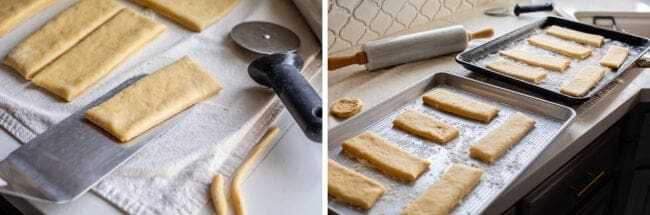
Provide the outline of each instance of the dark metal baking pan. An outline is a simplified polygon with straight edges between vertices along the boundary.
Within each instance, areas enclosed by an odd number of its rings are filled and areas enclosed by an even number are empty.
[[[477,72],[488,74],[544,95],[574,103],[586,101],[601,90],[626,70],[650,48],[650,39],[626,33],[611,30],[557,17],[550,16],[534,22],[462,53],[456,56],[456,61],[468,69]],[[549,77],[540,83],[536,84],[499,73],[485,67],[485,63],[497,59],[505,59],[512,62],[517,62],[500,56],[498,51],[514,47],[537,53],[571,60],[571,65],[566,71],[562,72],[547,71]],[[555,25],[583,32],[601,35],[605,37],[605,44],[599,48],[583,45],[570,41],[566,42],[591,48],[593,55],[584,60],[574,59],[527,44],[526,39],[533,35],[545,34],[544,28]],[[599,65],[599,61],[610,45],[618,45],[630,48],[630,53],[619,69],[609,70],[600,82],[586,94],[580,98],[560,93],[559,89],[565,82],[573,77],[584,65]]]

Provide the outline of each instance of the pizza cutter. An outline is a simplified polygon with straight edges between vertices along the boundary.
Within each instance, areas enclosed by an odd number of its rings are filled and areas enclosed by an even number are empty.
[[[322,134],[322,101],[318,94],[305,78],[301,75],[300,71],[303,65],[303,59],[296,52],[300,46],[300,39],[294,32],[282,26],[267,22],[254,21],[241,23],[235,26],[231,31],[230,35],[234,42],[243,48],[262,55],[253,61],[248,68],[248,72],[253,80],[262,85],[272,88],[281,100],[284,105],[289,111],[294,119],[300,126],[304,134],[311,140],[320,143]]]
[[[518,16],[523,13],[535,12],[546,11],[552,11],[553,7],[552,3],[546,3],[544,4],[535,4],[525,5],[521,6],[518,4],[512,9],[504,7],[494,8],[489,9],[484,11],[484,14],[491,16],[509,16],[513,15]]]

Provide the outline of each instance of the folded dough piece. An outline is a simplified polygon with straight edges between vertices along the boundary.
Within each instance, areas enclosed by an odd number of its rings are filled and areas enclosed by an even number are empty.
[[[402,113],[393,121],[393,125],[407,132],[430,140],[439,143],[444,144],[459,136],[460,132],[458,129],[451,125],[430,116],[412,109],[408,109]]]
[[[496,60],[486,64],[486,67],[507,75],[533,83],[538,83],[547,78],[547,72],[538,71],[528,67],[523,66],[510,62],[503,60]]]
[[[176,21],[190,29],[197,32],[200,32],[214,23],[218,21],[235,7],[239,2],[239,0],[186,0],[182,1],[174,0],[131,0],[144,6],[151,8]]]
[[[604,37],[600,35],[586,33],[566,28],[553,25],[546,29],[547,34],[555,36],[560,38],[577,42],[583,44],[585,44],[597,47],[601,47],[604,41]]]
[[[470,156],[477,158],[485,162],[493,163],[498,158],[507,150],[512,146],[520,141],[535,125],[535,120],[534,120],[519,112],[514,114],[511,118],[507,120],[483,137],[470,147]]]
[[[111,0],[83,0],[64,11],[48,22],[39,30],[31,35],[12,50],[3,61],[7,65],[11,67],[21,74],[25,79],[30,80],[39,70],[69,49],[98,27],[116,14],[125,7]]]
[[[427,93],[423,97],[424,103],[437,109],[458,115],[464,117],[484,122],[489,122],[498,114],[499,110],[498,106],[476,101],[444,89],[436,89]]]
[[[342,145],[343,150],[355,157],[366,160],[374,166],[390,175],[394,176],[398,178],[411,181],[416,179],[421,173],[428,169],[430,162],[424,159],[418,157],[396,146],[370,131],[365,131],[359,135],[343,142]]]
[[[128,9],[124,9],[90,34],[84,39],[40,71],[33,79],[33,83],[68,101],[73,100],[93,86],[129,57],[133,53],[154,39],[165,30],[165,26],[157,23]]]
[[[371,208],[383,194],[385,190],[383,185],[369,178],[343,166],[329,158],[328,163],[328,195],[334,196],[336,198],[351,204],[359,206],[364,209]]]
[[[509,58],[529,64],[529,65],[541,67],[550,70],[554,71],[563,72],[569,66],[571,62],[565,59],[548,56],[538,54],[526,51],[519,49],[510,49],[508,50],[499,51],[500,54]]]
[[[560,92],[569,95],[577,97],[585,95],[589,90],[601,80],[605,73],[605,69],[601,67],[589,65],[582,69],[574,78],[570,80],[567,84],[560,88]]]
[[[0,36],[5,34],[27,19],[43,9],[49,6],[55,2],[55,0],[0,0]]]
[[[528,39],[529,44],[557,53],[567,56],[575,58],[582,59],[586,58],[591,55],[591,49],[580,46],[567,43],[559,40],[544,36],[536,35]]]
[[[182,59],[157,71],[139,80],[132,85],[126,88],[101,104],[88,110],[85,114],[86,118],[110,133],[121,141],[127,141],[160,123],[179,112],[217,93],[223,89],[222,85],[189,57],[183,57]]]
[[[469,166],[457,163],[451,166],[438,181],[431,186],[415,200],[408,205],[401,213],[403,215],[446,215],[460,202],[463,197],[473,189],[480,180],[483,173],[482,169]]]
[[[604,57],[600,60],[600,64],[603,66],[609,67],[613,69],[616,69],[620,67],[620,66],[624,61],[627,57],[629,53],[629,49],[628,48],[612,45],[608,50]]]

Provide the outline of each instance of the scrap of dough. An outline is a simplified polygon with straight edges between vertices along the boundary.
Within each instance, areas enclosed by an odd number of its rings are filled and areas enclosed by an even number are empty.
[[[250,153],[247,158],[243,163],[237,170],[231,182],[231,196],[233,204],[235,210],[235,214],[240,215],[245,215],[245,207],[243,197],[240,190],[240,186],[243,180],[249,173],[250,169],[253,165],[258,159],[262,152],[267,151],[267,148],[275,137],[276,137],[280,128],[274,127],[268,130],[261,139],[255,147]]]
[[[1,36],[10,31],[18,25],[27,19],[43,9],[47,7],[55,2],[55,0],[0,0],[0,36]]]
[[[582,59],[586,58],[591,55],[591,50],[588,48],[576,45],[570,44],[566,42],[555,39],[548,37],[538,35],[534,35],[528,39],[529,44],[551,51],[557,53],[567,56],[575,58]]]
[[[29,81],[39,70],[62,54],[107,20],[112,17],[125,7],[111,0],[83,0],[64,11],[48,22],[39,30],[31,35],[12,50],[6,57],[3,62],[14,69]]]
[[[429,105],[437,109],[460,116],[484,122],[489,122],[498,114],[499,110],[498,106],[476,101],[444,89],[436,89],[425,94],[422,98],[425,104]]]
[[[561,88],[560,87],[560,92],[569,95],[577,97],[585,95],[589,90],[601,80],[605,73],[605,68],[600,67],[596,66],[588,65],[581,70],[577,75]]]
[[[154,39],[165,30],[165,26],[157,23],[129,9],[124,9],[90,34],[84,39],[47,66],[34,76],[33,83],[68,101],[71,101],[88,90],[124,61],[133,53]]]
[[[335,116],[339,118],[348,118],[356,114],[362,109],[363,105],[362,101],[359,99],[350,99],[346,98],[338,101],[330,108],[330,113]]]
[[[410,181],[414,180],[429,167],[430,162],[406,151],[389,142],[370,131],[365,131],[357,136],[347,140],[342,143],[343,150],[355,157],[365,160],[377,168],[389,174],[398,178]]]
[[[600,60],[600,65],[615,69],[619,68],[620,66],[628,56],[629,50],[628,48],[612,45],[608,50],[604,57]]]
[[[597,47],[601,47],[604,41],[604,37],[600,35],[586,33],[566,28],[553,25],[547,28],[546,33],[560,38],[577,42],[583,44],[585,44]]]
[[[498,158],[507,150],[512,146],[520,141],[535,125],[535,121],[527,116],[517,111],[511,118],[507,120],[483,137],[470,147],[470,156],[482,160],[482,161],[492,163]]]
[[[328,195],[332,195],[334,197],[350,204],[359,206],[364,209],[370,209],[383,194],[385,190],[383,185],[365,176],[345,167],[338,163],[330,159],[328,161]]]
[[[223,175],[219,174],[218,174],[213,177],[212,182],[210,188],[210,193],[213,206],[217,215],[226,215],[228,210],[227,201],[225,196],[224,187],[224,180]]]
[[[547,73],[513,63],[503,60],[497,60],[487,63],[486,66],[487,68],[492,69],[498,72],[520,79],[530,82],[534,83],[538,83],[547,78]]]
[[[189,57],[183,57],[182,59],[157,71],[139,80],[99,105],[88,110],[85,114],[86,118],[110,133],[121,141],[128,141],[190,106],[216,94],[224,88],[217,80],[213,78]]]
[[[499,51],[500,54],[512,59],[526,63],[530,65],[535,66],[541,67],[550,70],[555,71],[562,72],[569,66],[571,62],[565,59],[548,56],[538,54],[526,51],[519,49],[508,49],[510,50]]]
[[[407,132],[433,141],[439,143],[444,144],[459,136],[460,132],[458,129],[451,125],[425,114],[412,109],[409,109],[402,113],[393,121],[393,125]]]
[[[235,7],[239,2],[239,0],[194,0],[190,1],[166,0],[131,0],[146,7],[151,8],[164,15],[176,21],[190,29],[197,32],[200,32],[214,23],[218,21]]]
[[[473,189],[480,180],[483,173],[483,169],[472,167],[464,164],[454,163],[437,182],[432,185],[422,194],[415,200],[408,205],[401,213],[403,215],[446,215],[460,202],[463,197]]]

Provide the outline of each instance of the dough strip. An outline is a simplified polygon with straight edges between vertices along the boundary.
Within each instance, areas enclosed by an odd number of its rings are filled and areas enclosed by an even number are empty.
[[[535,125],[535,121],[527,116],[519,112],[517,112],[510,118],[491,131],[485,136],[480,139],[469,148],[470,156],[481,160],[485,162],[492,163],[515,144],[519,142]]]
[[[35,14],[40,11],[56,2],[55,0],[13,0],[9,1],[4,1],[0,2],[0,36],[2,36],[8,32],[12,30],[21,23]]]
[[[590,45],[596,47],[601,47],[604,42],[604,37],[600,35],[586,33],[566,28],[553,25],[546,29],[547,34],[555,36],[562,39],[574,41],[579,43],[584,44]]]
[[[226,215],[228,212],[227,199],[226,201],[224,186],[224,179],[223,175],[219,174],[216,174],[213,178],[210,188],[211,199],[212,201],[213,206],[217,215]]]
[[[233,203],[234,208],[237,215],[242,215],[246,214],[244,200],[240,190],[240,186],[243,181],[244,177],[248,175],[252,166],[261,154],[278,134],[280,128],[274,127],[269,129],[248,156],[248,157],[238,169],[233,178],[231,182],[231,196]]]
[[[116,14],[125,7],[111,0],[83,0],[70,7],[49,21],[41,28],[19,44],[9,53],[3,61],[3,63],[11,67],[24,77],[25,79],[29,80],[41,69],[80,41],[98,27]]]
[[[510,62],[503,60],[497,60],[487,63],[486,66],[487,68],[492,69],[498,72],[520,79],[537,84],[538,83],[547,78],[547,73],[535,70],[535,69],[523,66]]]
[[[499,112],[499,108],[495,105],[488,104],[470,99],[449,91],[442,89],[436,89],[425,94],[422,98],[424,103],[437,109],[467,118],[489,123]]]
[[[432,185],[414,201],[409,204],[400,214],[403,215],[446,215],[460,202],[463,197],[473,189],[480,180],[483,173],[482,169],[469,166],[463,164],[455,163],[447,170],[441,178]]]
[[[404,180],[413,181],[430,166],[430,162],[402,149],[370,131],[365,131],[357,136],[347,140],[343,141],[342,146],[343,150],[356,158],[367,161],[375,167],[383,171],[388,174]]]
[[[600,61],[600,65],[615,69],[619,68],[622,63],[624,62],[627,57],[629,53],[629,49],[628,48],[612,45],[608,50],[605,55]]]
[[[408,109],[402,113],[393,121],[393,125],[407,132],[441,144],[444,144],[454,139],[460,135],[460,131],[453,126],[430,116],[424,113],[418,112],[413,109]]]
[[[570,61],[565,59],[542,55],[526,51],[519,49],[508,49],[510,50],[499,51],[500,54],[509,58],[529,64],[529,65],[541,67],[549,70],[561,72],[565,71],[570,65]]]
[[[560,92],[569,95],[577,97],[585,95],[589,90],[601,80],[605,73],[605,69],[601,67],[589,65],[584,68],[572,79],[566,84],[560,88]]]
[[[330,159],[328,161],[328,195],[334,196],[336,198],[353,205],[359,206],[365,209],[371,208],[375,203],[383,194],[385,190],[383,185],[365,176],[345,167],[338,163]]]
[[[566,42],[555,39],[548,37],[538,35],[534,35],[528,39],[529,44],[551,51],[560,54],[571,57],[581,59],[585,59],[591,55],[591,50],[587,48],[581,46],[570,44]]]

